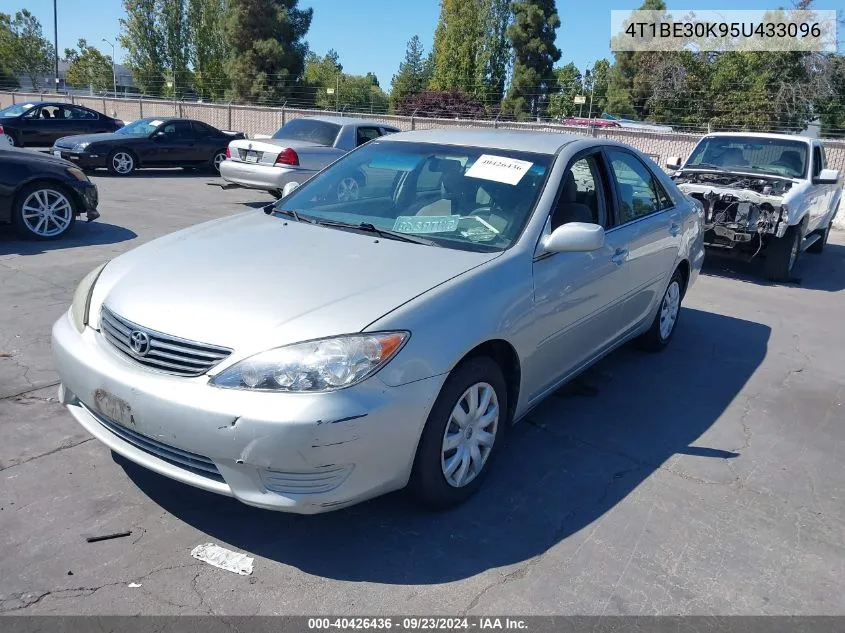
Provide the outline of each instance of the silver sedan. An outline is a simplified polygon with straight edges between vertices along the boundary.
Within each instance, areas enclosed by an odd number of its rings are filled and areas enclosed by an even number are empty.
[[[53,351],[61,379],[60,400],[81,425],[115,452],[167,477],[260,507],[302,513],[326,512],[409,485],[424,501],[441,508],[463,502],[482,484],[508,429],[559,386],[626,341],[636,339],[647,350],[661,350],[672,340],[684,295],[697,277],[704,257],[701,205],[685,195],[646,157],[627,146],[602,140],[554,134],[452,130],[400,133],[366,143],[285,196],[273,208],[208,222],[150,242],[95,269],[78,286],[70,309],[53,327]],[[368,176],[357,200],[337,200],[337,184],[357,172]]]

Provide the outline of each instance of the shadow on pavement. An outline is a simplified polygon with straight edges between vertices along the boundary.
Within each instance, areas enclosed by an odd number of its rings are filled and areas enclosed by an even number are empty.
[[[427,584],[449,582],[533,558],[590,524],[621,502],[669,458],[680,453],[710,459],[729,459],[738,455],[727,448],[691,446],[717,421],[765,357],[771,329],[760,324],[693,309],[683,309],[673,343],[663,354],[649,355],[624,347],[586,373],[594,398],[569,395],[562,389],[510,431],[507,447],[479,493],[465,505],[447,512],[429,513],[401,491],[345,510],[314,516],[297,516],[260,510],[168,480],[115,455],[116,460],[143,493],[178,518],[222,543],[317,575],[336,579],[396,584]]]
[[[97,169],[89,172],[89,176],[97,178],[102,178],[118,180],[152,178],[195,178],[199,177],[212,178],[218,178],[218,174],[209,168],[177,168],[140,168],[128,176],[120,176],[111,174],[107,169]]]
[[[822,254],[802,253],[794,270],[795,282],[788,284],[769,281],[764,273],[763,258],[757,257],[750,261],[708,250],[705,258],[702,274],[738,280],[764,286],[793,285],[802,288],[835,292],[845,289],[845,246],[827,243]]]
[[[138,235],[127,228],[98,221],[87,223],[81,220],[77,219],[76,225],[64,237],[54,240],[41,241],[21,239],[11,226],[0,226],[0,255],[12,254],[27,255],[33,255],[51,251],[85,246],[114,244],[134,239]]]

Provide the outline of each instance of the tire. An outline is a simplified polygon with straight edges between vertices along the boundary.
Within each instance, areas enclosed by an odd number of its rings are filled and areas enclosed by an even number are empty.
[[[16,196],[13,209],[13,224],[18,234],[27,239],[43,241],[58,239],[64,236],[73,228],[76,218],[76,211],[73,198],[62,186],[47,182],[34,183],[23,188]]]
[[[683,276],[680,270],[676,269],[667,286],[654,319],[647,332],[637,339],[638,346],[643,350],[649,352],[659,352],[667,347],[675,332],[680,314],[680,309],[685,289],[685,284]]]
[[[268,193],[277,199],[281,198],[283,194],[283,191],[279,189],[275,189],[273,190],[269,190]]]
[[[831,226],[833,222],[832,218],[830,224],[824,229],[819,230],[818,233],[822,236],[818,240],[811,245],[807,250],[808,253],[819,254],[823,252],[828,240]]]
[[[130,150],[119,148],[112,151],[107,158],[107,166],[108,170],[112,175],[119,176],[128,176],[134,172],[137,167],[137,158]]]
[[[476,357],[463,362],[455,368],[444,384],[425,424],[415,458],[410,484],[411,491],[425,503],[434,509],[446,509],[463,503],[477,491],[490,469],[494,459],[503,442],[508,420],[507,386],[499,364],[487,357]],[[489,393],[486,417],[492,416],[493,406],[497,407],[498,414],[488,421],[479,416],[476,423],[462,427],[453,417],[458,408],[472,419],[470,401],[473,389],[480,408]],[[456,447],[446,447],[447,442],[456,443]],[[480,469],[473,468],[480,460]]]
[[[766,251],[765,268],[765,274],[771,280],[779,282],[787,282],[791,280],[793,271],[801,252],[801,233],[800,226],[790,226],[782,238],[774,238],[769,244]]]
[[[6,134],[10,137],[13,147],[18,148],[23,148],[24,144],[16,134],[8,132],[7,130]]]
[[[226,160],[226,150],[224,149],[222,150],[217,150],[214,154],[211,160],[210,165],[210,170],[219,175],[220,171],[219,165],[224,160]]]
[[[365,182],[364,178],[362,174],[356,174],[353,176],[348,176],[344,178],[337,184],[336,191],[336,198],[338,202],[354,201],[360,199],[360,189],[364,186]]]

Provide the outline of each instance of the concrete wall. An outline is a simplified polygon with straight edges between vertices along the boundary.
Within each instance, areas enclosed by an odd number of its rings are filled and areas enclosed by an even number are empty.
[[[257,134],[271,134],[290,119],[326,113],[320,110],[202,103],[146,99],[124,99],[15,92],[0,92],[0,107],[32,100],[47,99],[77,103],[126,121],[148,116],[180,116],[204,121],[218,128],[241,131],[253,137]],[[702,135],[680,132],[656,132],[648,130],[612,128],[586,129],[582,127],[566,126],[548,122],[496,122],[488,120],[443,119],[416,118],[382,114],[357,113],[353,116],[362,116],[389,124],[402,130],[444,128],[491,128],[545,131],[606,138],[626,143],[648,155],[661,167],[669,156],[688,156]],[[823,139],[829,166],[845,173],[845,140]],[[837,227],[845,230],[845,199],[837,218]]]

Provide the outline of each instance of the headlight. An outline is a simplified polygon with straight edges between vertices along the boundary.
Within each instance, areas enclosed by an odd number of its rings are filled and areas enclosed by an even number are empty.
[[[89,180],[87,175],[80,169],[75,167],[70,167],[66,169],[68,173],[79,181],[86,182]]]
[[[220,387],[254,390],[293,392],[325,392],[344,388],[359,383],[379,370],[398,352],[410,336],[409,332],[386,332],[370,334],[348,335],[299,343],[263,352],[242,361],[223,371],[211,380],[210,384]]]
[[[83,152],[90,144],[90,142],[81,142],[75,144],[72,149],[73,152]]]
[[[88,323],[91,296],[96,282],[107,263],[103,263],[85,276],[77,287],[74,293],[71,309],[71,315],[74,325],[81,334]]]

